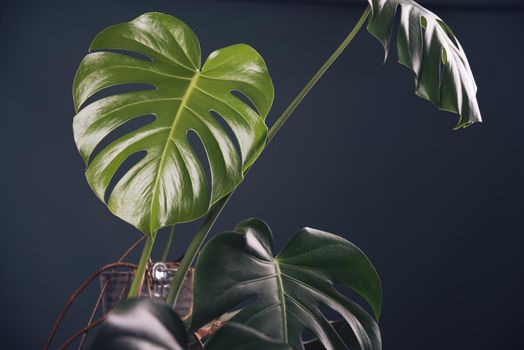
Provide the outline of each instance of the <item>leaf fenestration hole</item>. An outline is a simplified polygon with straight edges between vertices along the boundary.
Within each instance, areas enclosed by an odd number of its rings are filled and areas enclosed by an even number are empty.
[[[113,176],[106,190],[104,195],[104,199],[105,203],[108,203],[110,197],[115,187],[125,174],[131,170],[131,168],[141,161],[147,154],[147,151],[143,150],[135,153],[130,156],[122,163]]]
[[[341,317],[341,315],[331,308],[323,303],[318,302],[318,307],[320,311],[324,316],[327,320],[331,321],[342,318]]]
[[[90,53],[99,52],[108,52],[120,54],[134,58],[149,62],[153,62],[153,59],[148,56],[144,54],[132,51],[121,49],[115,49],[106,48],[102,49],[90,50]]]
[[[191,129],[187,133],[187,140],[192,149],[199,161],[203,170],[206,180],[207,185],[209,189],[212,189],[212,175],[210,163],[205,147],[198,133]]]
[[[310,330],[312,329],[307,328],[306,327],[302,333],[301,338],[303,342],[310,342],[316,339],[317,337],[313,331]]]
[[[232,142],[238,155],[239,155],[240,159],[242,159],[242,154],[240,146],[240,144],[236,135],[233,131],[229,125],[221,115],[216,112],[212,110],[211,109],[210,113],[221,126],[226,133],[228,137]]]
[[[420,24],[421,26],[424,30],[427,29],[428,22],[427,21],[426,17],[422,15],[420,17]]]
[[[155,86],[150,84],[136,83],[129,83],[127,84],[121,84],[105,88],[97,92],[88,98],[79,107],[79,111],[90,104],[103,98],[132,92],[144,91],[149,90],[155,90],[156,88]]]
[[[258,110],[256,106],[253,102],[247,95],[242,92],[238,90],[231,90],[230,93],[241,101],[247,105],[255,112],[259,115],[261,115],[260,111]]]
[[[373,311],[367,301],[359,294],[353,290],[343,285],[339,284],[334,284],[334,287],[338,292],[347,297],[365,309],[370,315],[374,315]]]
[[[113,130],[100,141],[95,148],[91,154],[89,159],[88,164],[104,149],[108,146],[114,141],[121,137],[126,135],[147,125],[153,122],[156,118],[156,116],[152,114],[147,115],[139,116],[127,122]]]
[[[319,308],[322,313],[331,324],[340,337],[344,342],[351,350],[355,346],[359,346],[358,340],[356,338],[352,329],[345,319],[342,316],[342,315],[323,303],[319,303]]]
[[[447,52],[445,48],[442,48],[441,55],[441,57],[443,65],[446,65],[447,63]]]
[[[443,29],[447,36],[452,42],[457,49],[461,48],[459,43],[454,33],[451,29],[446,23],[441,20],[438,19],[436,20],[440,27]]]

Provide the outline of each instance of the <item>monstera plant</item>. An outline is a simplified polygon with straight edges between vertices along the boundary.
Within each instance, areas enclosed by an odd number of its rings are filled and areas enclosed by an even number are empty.
[[[90,187],[111,212],[143,232],[146,240],[129,292],[129,300],[113,309],[92,340],[91,349],[186,349],[194,346],[209,349],[382,349],[377,321],[380,315],[382,290],[378,275],[368,258],[356,246],[336,235],[310,228],[301,229],[283,249],[274,249],[271,229],[260,219],[243,220],[233,231],[217,235],[201,248],[215,221],[248,170],[310,90],[350,43],[367,21],[367,30],[383,44],[387,58],[395,21],[399,17],[397,48],[399,62],[414,71],[416,95],[435,103],[438,108],[458,114],[457,129],[481,121],[476,95],[476,85],[464,51],[449,26],[433,13],[411,0],[369,0],[368,6],[351,32],[268,131],[265,121],[274,99],[273,84],[263,58],[250,45],[238,44],[215,50],[203,63],[198,39],[185,23],[167,14],[147,13],[129,22],[108,27],[95,37],[76,74],[73,91],[76,114],[73,126],[76,145],[87,166],[86,177]],[[152,249],[160,229],[201,218],[202,222],[183,258],[171,285],[165,304],[139,298]],[[195,270],[193,312],[184,321],[173,311],[185,277],[198,254]],[[222,320],[211,335],[200,341],[195,340],[194,333],[218,319]],[[368,305],[360,305],[349,297],[347,289],[359,296]],[[327,317],[326,308],[339,315],[338,321]],[[305,340],[305,332],[312,333],[311,339]],[[195,144],[203,146],[203,154]]]

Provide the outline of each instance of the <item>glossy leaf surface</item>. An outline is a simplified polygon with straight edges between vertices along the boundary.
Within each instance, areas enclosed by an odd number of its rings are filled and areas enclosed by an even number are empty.
[[[205,247],[197,260],[194,291],[194,308],[192,328],[196,329],[234,308],[242,305],[242,310],[233,317],[231,321],[249,326],[279,341],[289,344],[294,349],[303,349],[302,334],[307,329],[311,330],[327,349],[347,349],[347,345],[321,311],[322,306],[326,306],[337,312],[351,327],[362,349],[381,349],[380,333],[375,320],[361,307],[336,289],[336,284],[353,290],[368,302],[378,318],[381,305],[381,286],[377,273],[368,259],[358,248],[346,240],[330,233],[308,228],[302,229],[288,243],[281,253],[274,258],[272,234],[266,223],[256,219],[249,219],[238,225],[234,232],[228,232],[215,236]]]
[[[378,39],[384,47],[387,59],[396,13],[400,9],[400,22],[398,30],[397,49],[399,62],[412,70],[416,77],[416,94],[421,97],[434,103],[438,108],[455,113],[459,115],[459,121],[456,128],[461,128],[482,120],[476,96],[477,88],[467,57],[458,40],[448,25],[443,22],[438,16],[411,0],[368,0],[372,8],[371,18],[368,23],[368,31]]]
[[[155,349],[162,350],[182,350],[187,349],[187,344],[188,340],[184,323],[179,318],[173,311],[164,304],[147,299],[134,299],[126,301],[112,309],[108,314],[105,321],[100,325],[89,347],[92,350],[151,350]]]
[[[196,219],[206,213],[211,205],[232,191],[240,182],[244,172],[255,160],[263,148],[266,140],[267,128],[264,121],[274,98],[273,85],[262,57],[250,46],[242,44],[230,46],[213,52],[202,67],[200,47],[195,35],[187,25],[174,17],[159,13],[147,13],[128,23],[117,24],[100,32],[90,46],[90,53],[82,61],[75,77],[73,92],[76,112],[73,125],[76,144],[87,165],[86,176],[93,191],[103,202],[111,182],[116,183],[107,201],[108,208],[116,215],[148,234],[154,234],[159,228]],[[193,132],[205,150],[212,179],[206,179],[203,161],[187,138]],[[146,154],[119,179],[113,179],[117,171],[132,155]],[[111,141],[112,136],[146,116],[153,116],[154,120]],[[98,93],[112,87],[138,87],[138,91],[117,92],[98,99]]]

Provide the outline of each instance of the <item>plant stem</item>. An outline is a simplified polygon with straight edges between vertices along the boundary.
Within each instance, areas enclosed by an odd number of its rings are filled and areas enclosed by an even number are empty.
[[[136,272],[131,285],[128,295],[128,299],[135,298],[139,296],[141,291],[144,279],[145,271],[150,257],[154,242],[156,234],[152,236],[148,236],[142,251],[138,266],[137,267]]]
[[[193,239],[180,264],[177,272],[171,284],[166,302],[169,305],[174,305],[176,302],[186,275],[190,267],[213,225],[230,198],[234,191],[214,205],[210,210],[203,224]],[[308,93],[340,55],[353,39],[363,26],[371,11],[370,6],[367,6],[362,16],[346,38],[304,87],[269,130],[267,144],[271,141],[301,102]],[[251,169],[249,168],[246,173]]]
[[[166,242],[164,248],[160,261],[163,262],[164,262],[167,260],[171,247],[174,236],[175,225],[173,225],[171,229]]]
[[[174,305],[180,292],[183,282],[188,271],[210,230],[213,225],[232,194],[229,194],[214,205],[205,219],[202,225],[191,242],[182,259],[178,268],[178,270],[174,277],[166,299],[166,304],[170,305]]]
[[[277,120],[268,132],[268,144],[287,120],[303,99],[324,74],[336,60],[353,39],[360,30],[364,24],[371,11],[370,5],[368,5],[358,22],[346,38],[316,73],[310,80]]]

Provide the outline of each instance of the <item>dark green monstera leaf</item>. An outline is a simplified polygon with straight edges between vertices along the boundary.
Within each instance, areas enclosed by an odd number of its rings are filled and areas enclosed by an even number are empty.
[[[184,323],[171,308],[162,303],[143,298],[129,300],[115,307],[108,315],[106,319],[99,328],[89,346],[91,350],[187,350],[189,337]],[[203,347],[207,350],[292,350],[289,346],[278,342],[253,329],[243,325],[232,323],[228,323],[215,332]]]
[[[401,11],[398,33],[397,48],[399,62],[412,70],[416,77],[416,94],[421,97],[434,103],[438,108],[458,114],[460,118],[456,128],[461,128],[482,120],[476,96],[477,87],[465,53],[450,27],[441,20],[438,16],[411,0],[368,0],[372,9],[371,17],[368,23],[368,31],[376,37],[384,46],[387,59],[397,8]]]
[[[186,24],[171,16],[159,13],[147,13],[128,23],[117,24],[104,30],[96,36],[90,47],[90,53],[82,61],[75,77],[73,91],[76,114],[73,125],[76,144],[87,165],[86,176],[91,188],[102,201],[112,180],[116,183],[106,204],[113,213],[148,234],[153,234],[162,227],[196,219],[206,213],[211,205],[232,191],[242,181],[243,173],[255,160],[263,148],[266,140],[267,128],[264,121],[274,99],[274,89],[264,60],[252,47],[242,44],[230,46],[213,52],[202,67],[200,47],[196,36]],[[211,177],[207,183],[203,164],[188,140],[188,133],[195,133],[207,153]],[[146,116],[154,116],[154,121],[129,132],[104,146],[104,142],[130,122]],[[117,171],[128,158],[141,153],[146,154],[119,179],[113,179]],[[130,86],[140,86],[139,91],[127,91],[96,99],[97,93],[116,86]],[[234,136],[230,137],[221,122],[227,124]],[[235,149],[235,140],[240,150]]]
[[[176,314],[173,310],[165,305],[150,299],[141,298],[143,299],[134,299],[123,302],[111,310],[104,321],[99,327],[92,340],[89,346],[89,350],[148,350],[152,349],[171,350],[183,350],[187,349],[188,339],[184,323]]]
[[[243,308],[230,320],[253,328],[272,338],[290,345],[295,350],[304,348],[302,336],[306,329],[313,332],[326,349],[348,349],[343,337],[320,310],[324,305],[338,313],[352,329],[362,349],[376,350],[381,348],[380,333],[376,322],[364,309],[336,289],[336,284],[351,289],[365,299],[378,317],[381,305],[381,285],[378,275],[367,257],[355,246],[346,240],[330,233],[308,228],[302,229],[288,243],[281,253],[274,258],[272,244],[272,233],[265,223],[256,219],[249,219],[238,225],[234,232],[228,232],[217,235],[206,246],[199,257],[196,266],[194,298],[194,310],[191,329],[196,329],[234,308]]]

